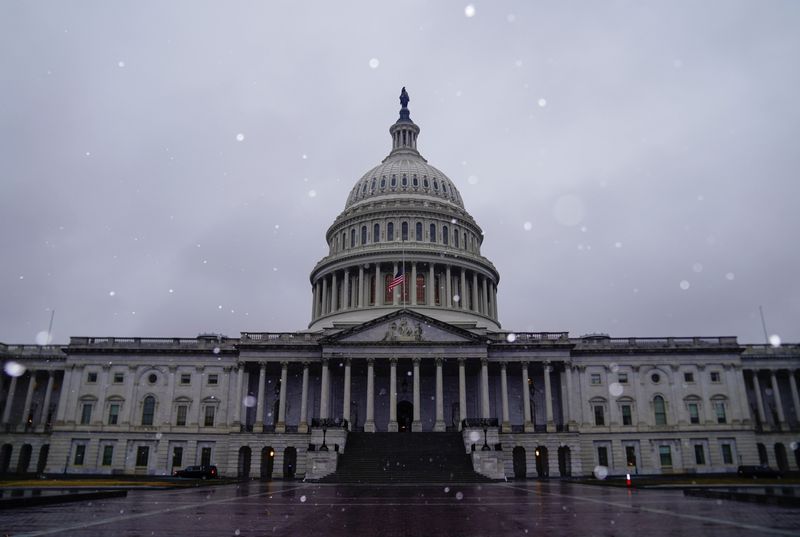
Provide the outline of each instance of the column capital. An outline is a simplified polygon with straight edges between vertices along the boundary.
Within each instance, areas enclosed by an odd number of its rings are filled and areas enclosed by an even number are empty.
[[[482,366],[488,366],[488,358],[482,358],[480,359]]]
[[[390,363],[390,364],[392,367],[396,367],[398,359],[394,357],[393,357],[389,359]]]
[[[414,366],[419,366],[421,359],[418,357],[414,357],[413,359],[412,357],[412,363],[413,361]]]
[[[466,359],[466,358],[461,357],[457,358],[457,359],[459,366],[465,365]]]
[[[325,357],[324,356],[321,360],[322,365],[325,367],[327,367],[329,363],[329,358]]]
[[[228,365],[227,366],[223,366],[223,371],[225,374],[229,374],[232,371],[233,367],[234,366]],[[170,366],[170,370],[172,371],[172,369]]]
[[[310,366],[310,362],[308,361],[303,361],[302,364],[304,368],[308,368]]]
[[[501,361],[500,364],[502,370],[505,370],[507,368],[508,362],[506,361]]]
[[[444,361],[445,360],[441,357],[437,357],[436,359],[435,357],[435,363],[437,367],[441,367]]]
[[[265,370],[267,365],[266,362],[259,362],[259,367],[261,370]]]
[[[288,367],[289,362],[286,360],[282,360],[280,363],[282,367],[283,368]]]
[[[376,358],[369,357],[371,358],[367,358],[367,360],[366,360],[368,365],[373,365],[374,367],[375,359]]]
[[[344,360],[345,367],[346,366],[351,366],[352,362],[352,358],[350,357],[346,357]]]

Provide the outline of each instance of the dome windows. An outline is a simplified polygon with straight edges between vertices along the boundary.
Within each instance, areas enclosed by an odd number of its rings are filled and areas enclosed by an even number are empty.
[[[385,189],[386,185],[386,178],[384,177],[383,176],[380,182],[380,187],[381,189]]]
[[[435,191],[438,191],[439,189],[438,181],[434,178],[433,183],[433,187]]]
[[[401,227],[401,240],[404,241],[408,240],[408,222],[402,222]]]
[[[407,187],[408,185],[408,180],[406,175],[404,175],[403,174],[401,183],[403,187]]]
[[[387,225],[387,241],[393,241],[394,239],[394,224],[390,221]]]
[[[421,242],[423,241],[423,227],[421,222],[417,222],[415,226],[415,237],[416,241]]]
[[[361,245],[365,245],[367,242],[367,226],[365,225],[361,227]]]
[[[430,224],[429,235],[429,239],[431,243],[435,243],[436,241],[436,225],[432,223]]]
[[[445,182],[442,182],[442,190],[446,195],[447,193],[447,186]]]
[[[396,175],[392,175],[391,182],[391,187],[394,188],[397,186],[397,182]]]
[[[419,186],[419,182],[417,177],[415,174],[412,178],[412,183],[413,187],[417,187]]]
[[[379,243],[380,241],[380,225],[379,223],[375,223],[373,227],[373,243]]]
[[[376,188],[376,178],[373,177],[372,179],[371,186],[371,191],[374,192]]]
[[[354,248],[356,244],[356,233],[355,229],[351,229],[350,232],[350,248]]]
[[[449,245],[449,239],[448,226],[444,225],[442,228],[442,241],[444,245]]]
[[[429,182],[426,176],[423,176],[423,187],[425,188],[429,188]]]
[[[454,228],[454,232],[453,236],[454,242],[454,246],[455,248],[459,248],[459,232],[457,228]]]

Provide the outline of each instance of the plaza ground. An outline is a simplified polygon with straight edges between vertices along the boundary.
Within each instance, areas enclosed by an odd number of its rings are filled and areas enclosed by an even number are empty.
[[[3,535],[20,536],[58,535],[69,536],[191,536],[324,535],[329,537],[360,535],[446,537],[512,535],[670,535],[800,535],[800,509],[687,497],[677,490],[630,490],[570,483],[529,481],[475,485],[325,485],[296,482],[255,482],[176,490],[131,490],[126,498],[0,511],[0,529]]]

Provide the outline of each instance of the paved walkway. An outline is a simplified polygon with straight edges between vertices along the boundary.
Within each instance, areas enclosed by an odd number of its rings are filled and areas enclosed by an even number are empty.
[[[327,485],[273,482],[168,491],[131,491],[126,498],[0,511],[0,535],[112,536],[116,537],[189,535],[196,537],[285,535],[290,536],[428,536],[445,537],[519,535],[573,536],[682,535],[715,536],[760,535],[800,535],[800,509],[687,497],[677,490],[629,490],[556,482],[543,483],[533,481],[482,485],[395,485],[391,486]]]

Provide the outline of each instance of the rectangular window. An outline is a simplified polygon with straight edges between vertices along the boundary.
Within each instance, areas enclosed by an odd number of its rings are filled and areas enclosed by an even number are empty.
[[[688,403],[688,407],[690,419],[690,423],[695,424],[700,424],[699,415],[699,411],[697,403]]]
[[[663,445],[659,447],[660,462],[662,467],[672,467],[671,447],[667,445]]]
[[[201,450],[201,460],[200,464],[203,466],[211,466],[211,447],[203,447]]]
[[[626,373],[619,373],[618,376],[618,382],[621,384],[628,384],[628,374]]]
[[[628,466],[636,466],[636,451],[635,446],[625,446],[626,461]]]
[[[112,464],[113,454],[113,449],[114,449],[113,445],[106,445],[103,447],[102,460],[102,466],[109,466]]]
[[[87,383],[96,383],[97,381],[97,373],[95,372],[88,372],[87,377]]]
[[[188,406],[186,405],[179,405],[177,408],[177,413],[176,426],[184,426],[186,425]]]
[[[120,372],[115,372],[113,376],[113,383],[118,384],[120,384],[124,382],[124,373]]]
[[[603,446],[599,446],[597,449],[598,461],[599,466],[608,466],[608,451],[607,447]]]
[[[138,446],[136,454],[136,466],[142,467],[146,467],[148,465],[149,453],[149,446]]]
[[[210,405],[205,407],[204,414],[204,426],[210,427],[214,427],[215,407]]]
[[[183,385],[187,385],[191,384],[191,374],[189,373],[182,373],[180,376],[180,384]]]
[[[692,372],[685,372],[684,375],[684,381],[688,383],[693,383],[694,381],[694,377]]]
[[[621,408],[623,425],[627,426],[632,425],[632,413],[630,405],[622,405]]]
[[[722,444],[721,447],[722,456],[724,464],[733,464],[733,459],[732,448],[730,444]]]
[[[217,385],[218,383],[218,378],[219,380],[218,374],[209,374],[207,380],[207,384],[210,385]]]
[[[430,224],[429,235],[429,239],[431,243],[435,243],[436,241],[436,228],[435,224]]]
[[[595,426],[604,426],[604,407],[601,405],[594,405]]]
[[[112,404],[109,406],[108,425],[116,425],[118,422],[118,418],[119,414],[120,406],[119,404]]]
[[[590,380],[592,385],[601,385],[601,375],[599,374],[591,374]]]
[[[697,465],[705,465],[705,459],[704,446],[701,444],[695,444],[694,446],[695,460]]]
[[[183,447],[177,446],[173,448],[172,467],[181,467],[182,465]]]
[[[86,448],[85,444],[76,445],[76,449],[74,459],[74,466],[81,466],[84,464],[84,460]]]
[[[720,374],[718,371],[712,371],[710,374],[710,378],[711,382],[715,383],[719,383],[721,381]]]
[[[90,423],[91,419],[92,408],[92,404],[86,403],[82,405],[82,410],[80,423],[83,425],[87,425]]]
[[[716,413],[718,424],[726,424],[726,414],[725,407],[724,403],[720,402],[716,402],[714,405]]]

